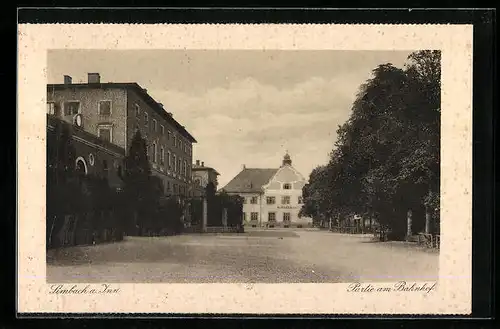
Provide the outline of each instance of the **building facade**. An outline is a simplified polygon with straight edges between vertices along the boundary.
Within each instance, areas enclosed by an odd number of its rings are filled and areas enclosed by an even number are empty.
[[[307,182],[301,174],[292,166],[292,162],[290,157],[287,153],[283,158],[282,165],[278,168],[274,169],[252,168],[247,168],[244,166],[242,171],[222,189],[228,193],[238,195],[244,198],[243,213],[245,224],[255,227],[307,227],[312,226],[312,218],[306,217],[299,217],[299,212],[303,204],[302,195],[302,188]]]
[[[75,169],[86,175],[91,175],[108,179],[110,187],[119,190],[123,188],[123,182],[121,178],[122,170],[122,164],[125,154],[125,150],[118,146],[102,140],[78,127],[51,115],[47,115],[47,167],[50,168],[56,165],[58,149],[60,134],[57,130],[63,126],[70,132],[75,150]]]
[[[146,91],[136,83],[102,83],[98,73],[88,73],[88,83],[73,84],[70,76],[64,76],[64,84],[47,84],[47,114],[73,124],[78,115],[82,120],[83,124],[80,128],[104,141],[115,145],[128,152],[131,141],[136,131],[140,131],[142,137],[146,140],[148,156],[153,175],[158,176],[163,182],[165,195],[183,195],[188,196],[192,179],[191,169],[192,159],[192,147],[196,140],[181,124],[174,119],[172,113],[166,111],[161,103],[156,102]]]
[[[192,188],[193,192],[193,196],[197,196],[199,197],[204,195],[206,186],[210,183],[212,183],[217,191],[218,183],[218,176],[220,175],[214,168],[206,166],[204,162],[200,162],[200,160],[196,160],[196,163],[192,165],[192,177],[193,183]]]

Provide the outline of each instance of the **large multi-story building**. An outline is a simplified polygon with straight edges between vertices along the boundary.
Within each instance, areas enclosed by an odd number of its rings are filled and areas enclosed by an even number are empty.
[[[136,83],[102,83],[99,73],[88,73],[88,83],[73,84],[70,76],[64,76],[64,84],[47,84],[47,113],[64,121],[72,123],[78,118],[82,120],[81,128],[85,131],[97,136],[101,140],[117,145],[128,153],[131,141],[137,129],[141,134],[146,141],[148,157],[150,161],[153,175],[157,176],[162,180],[166,195],[188,195],[192,177],[191,171],[192,159],[192,146],[197,140],[178,122],[174,119],[172,114],[165,109],[162,104],[156,101],[141,87]]]
[[[230,181],[222,190],[229,194],[238,195],[244,198],[243,213],[245,223],[252,226],[283,227],[304,227],[312,225],[312,219],[308,217],[299,217],[299,212],[303,204],[302,195],[302,189],[306,182],[303,176],[292,166],[292,162],[290,157],[287,152],[283,158],[282,165],[278,168],[267,169],[259,168],[247,168],[244,165],[241,172]]]

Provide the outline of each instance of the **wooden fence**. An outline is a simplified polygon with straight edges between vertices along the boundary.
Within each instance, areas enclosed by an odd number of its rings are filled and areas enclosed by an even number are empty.
[[[439,249],[440,247],[440,235],[436,235],[423,233],[419,233],[417,243],[424,246],[428,248],[432,248]]]
[[[242,233],[244,232],[243,227],[233,227],[227,226],[229,227],[217,226],[210,226],[206,228],[205,232],[203,232],[202,228],[198,226],[192,226],[184,229],[184,233]]]
[[[332,226],[330,230],[333,232],[337,233],[352,234],[362,234],[363,232],[363,231],[360,227],[354,226]]]

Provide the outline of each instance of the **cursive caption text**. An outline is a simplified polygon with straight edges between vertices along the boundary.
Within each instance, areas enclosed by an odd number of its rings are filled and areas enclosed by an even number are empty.
[[[61,284],[57,285],[51,285],[49,294],[77,295],[84,294],[114,294],[119,293],[120,289],[118,288],[113,288],[108,284],[103,284],[95,286],[87,285],[64,285]]]
[[[361,283],[354,283],[350,284],[347,288],[347,292],[354,292],[352,293],[361,292],[422,292],[429,293],[435,289],[437,283],[414,283],[416,282],[409,283],[405,281],[400,281],[392,285],[365,284]]]

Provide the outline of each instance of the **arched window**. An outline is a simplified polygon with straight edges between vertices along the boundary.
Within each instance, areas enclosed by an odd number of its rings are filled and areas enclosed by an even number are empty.
[[[87,165],[83,157],[78,157],[75,162],[75,168],[76,172],[85,175],[88,173],[87,166]]]

